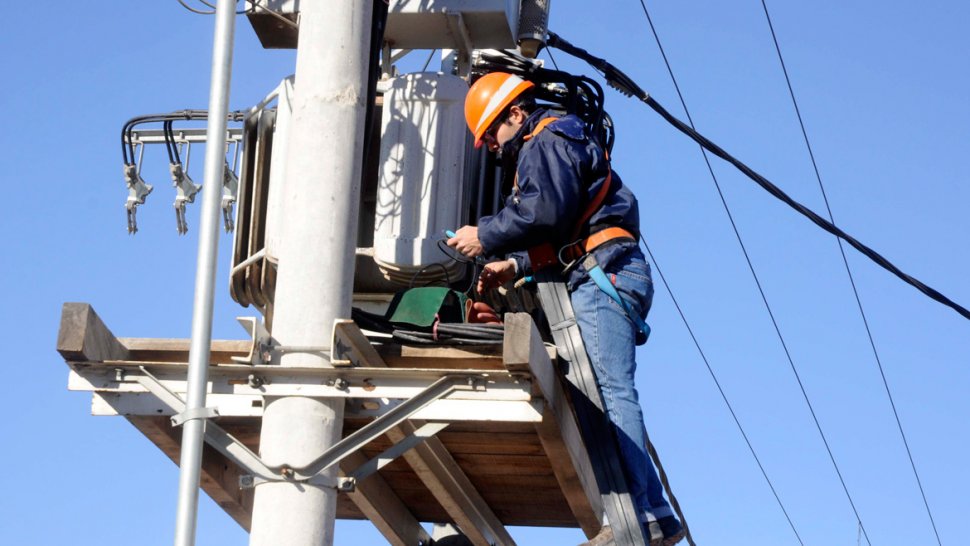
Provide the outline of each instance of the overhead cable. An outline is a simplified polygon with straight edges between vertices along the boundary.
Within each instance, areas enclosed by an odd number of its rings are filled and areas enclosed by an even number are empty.
[[[702,146],[702,153],[742,250],[772,323],[820,436],[856,518],[861,526],[861,520],[833,453],[822,428],[780,329],[746,249],[709,161],[704,150],[707,146],[698,141]],[[549,44],[586,60],[605,76],[613,72],[618,73],[615,82],[607,76],[608,83],[622,92],[636,96],[645,102],[652,101],[649,95],[624,74],[604,60],[595,57],[581,49],[566,43],[573,51],[562,48],[562,38],[550,36]],[[691,131],[693,123],[684,99],[651,19],[645,5],[640,1],[668,70],[691,126],[682,123],[664,110],[668,121],[672,118]]]
[[[645,238],[641,237],[641,242],[651,262],[674,305],[718,390],[762,474],[800,544],[804,544],[785,506],[776,490],[741,423],[717,377],[693,330],[688,322],[685,314],[674,295],[670,286],[649,246],[645,243]]]
[[[905,273],[878,253],[803,205],[797,202],[768,180],[734,157],[691,127],[671,114],[624,73],[603,59],[594,56],[586,51],[571,44],[550,31],[547,44],[586,61],[603,75],[609,85],[625,95],[634,97],[642,101],[663,117],[669,123],[712,153],[730,163],[775,197],[785,203],[823,229],[843,239],[871,260],[936,301],[953,309],[965,318],[970,319],[970,311],[917,279]]]
[[[825,434],[796,367],[792,356],[778,324],[742,239],[705,151],[702,146],[701,151],[738,241],[776,333],[818,432],[853,512],[859,525],[865,533],[861,518]],[[680,101],[690,123],[690,129],[694,131],[694,125],[685,101],[655,27],[644,2],[640,0],[642,8],[676,90]],[[870,542],[866,534],[867,543]]]
[[[933,516],[902,425],[874,340],[851,269],[848,262],[842,240],[837,238],[842,258],[868,337],[896,422],[901,437],[906,451],[931,524],[938,544],[942,546],[938,530]],[[834,219],[821,176],[794,92],[793,87],[780,48],[776,34],[765,0],[761,0],[767,22],[784,76],[804,140],[828,214],[828,219],[834,224]]]

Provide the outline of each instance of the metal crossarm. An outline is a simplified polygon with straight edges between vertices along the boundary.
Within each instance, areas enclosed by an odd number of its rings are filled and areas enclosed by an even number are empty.
[[[213,422],[207,422],[205,429],[205,442],[253,475],[257,482],[274,481],[319,482],[325,470],[406,420],[429,404],[459,389],[474,389],[477,381],[473,376],[443,376],[416,396],[402,403],[348,437],[334,445],[318,458],[306,466],[294,469],[286,465],[269,466],[237,439]],[[346,480],[340,482],[340,488],[352,490],[355,483],[369,476],[410,449],[428,439],[446,427],[447,423],[429,423],[351,472]],[[178,395],[167,388],[144,367],[140,367],[141,374],[132,378],[177,414],[172,420],[175,426],[189,419],[205,419],[219,415],[214,409],[185,417],[185,403]]]
[[[619,458],[617,444],[612,432],[613,427],[606,414],[594,373],[583,343],[566,287],[559,275],[549,270],[543,270],[536,274],[539,299],[551,327],[553,337],[561,356],[567,363],[566,377],[571,387],[571,397],[603,503],[603,507],[614,534],[616,546],[643,546],[648,544],[637,512],[628,489]]]

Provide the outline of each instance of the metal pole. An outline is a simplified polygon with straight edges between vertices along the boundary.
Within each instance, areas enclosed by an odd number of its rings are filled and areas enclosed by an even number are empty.
[[[186,412],[192,412],[205,408],[211,338],[214,291],[226,142],[226,132],[234,30],[235,4],[234,0],[218,0],[213,45],[209,108],[207,125],[208,131],[204,170],[204,182],[197,263],[187,390]],[[194,546],[195,539],[205,419],[193,418],[184,423],[180,459],[180,477],[174,546]]]
[[[334,320],[350,316],[358,217],[363,140],[366,99],[373,0],[315,0],[300,3],[300,30],[283,194],[285,217],[282,223],[272,335],[283,345],[330,347]],[[337,499],[334,488],[283,482],[269,482],[256,486],[250,541],[250,546],[332,546]],[[285,397],[265,401],[260,442],[260,455],[268,466],[284,464],[296,468],[310,464],[342,437],[343,400]],[[280,366],[331,366],[321,353],[289,353],[282,356]],[[337,469],[328,471],[333,478]]]

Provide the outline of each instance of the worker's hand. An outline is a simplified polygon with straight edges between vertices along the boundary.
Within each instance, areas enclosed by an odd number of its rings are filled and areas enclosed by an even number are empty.
[[[478,228],[474,226],[464,226],[456,231],[455,237],[448,239],[447,244],[462,254],[470,258],[474,258],[483,254],[483,248],[478,236]]]
[[[467,311],[466,316],[466,322],[477,324],[501,324],[502,321],[493,308],[484,302],[475,302],[468,300],[466,307]]]
[[[513,279],[516,272],[516,268],[514,260],[510,259],[501,261],[491,262],[485,265],[477,284],[477,292],[480,294],[500,286]]]

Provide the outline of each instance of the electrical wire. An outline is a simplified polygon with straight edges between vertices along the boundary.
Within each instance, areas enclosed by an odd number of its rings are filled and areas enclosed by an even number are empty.
[[[703,146],[701,151],[731,224],[767,311],[786,356],[820,436],[858,523],[866,536],[867,543],[871,544],[859,514],[837,462],[816,414],[781,331],[739,232]],[[691,129],[695,128],[682,93],[674,75],[672,69],[644,0],[639,0],[646,16],[652,33],[655,39],[690,125]]]
[[[942,546],[940,536],[933,516],[902,425],[868,321],[841,239],[837,239],[841,255],[846,271],[873,353],[884,386],[907,454],[931,524],[938,544]],[[785,79],[802,134],[826,208],[829,220],[834,224],[834,218],[815,157],[795,95],[774,27],[765,0],[761,0],[762,5],[775,48]]]
[[[711,377],[751,453],[776,500],[800,544],[804,544],[786,508],[765,469],[741,423],[720,382],[700,344],[669,284],[662,272],[656,259],[642,236],[640,241],[650,259],[652,264],[672,301]]]
[[[146,123],[163,122],[163,133],[165,129],[164,122],[168,121],[191,120],[206,120],[208,116],[207,110],[192,110],[189,109],[170,113],[137,116],[126,121],[121,130],[121,145],[124,164],[128,166],[135,164],[134,143],[134,130],[136,126]],[[234,122],[242,121],[245,117],[246,113],[242,111],[233,111],[228,113],[227,121]],[[170,153],[170,161],[175,157]],[[166,137],[166,145],[169,144]]]
[[[550,31],[547,43],[587,62],[606,78],[609,85],[625,95],[637,98],[663,117],[667,122],[712,153],[730,163],[756,183],[775,197],[785,203],[823,229],[843,239],[869,259],[920,291],[932,299],[953,309],[965,318],[970,319],[970,311],[917,279],[905,273],[885,258],[844,231],[793,199],[768,180],[728,153],[717,145],[671,114],[624,73],[603,59],[593,56],[586,51],[571,44]]]

